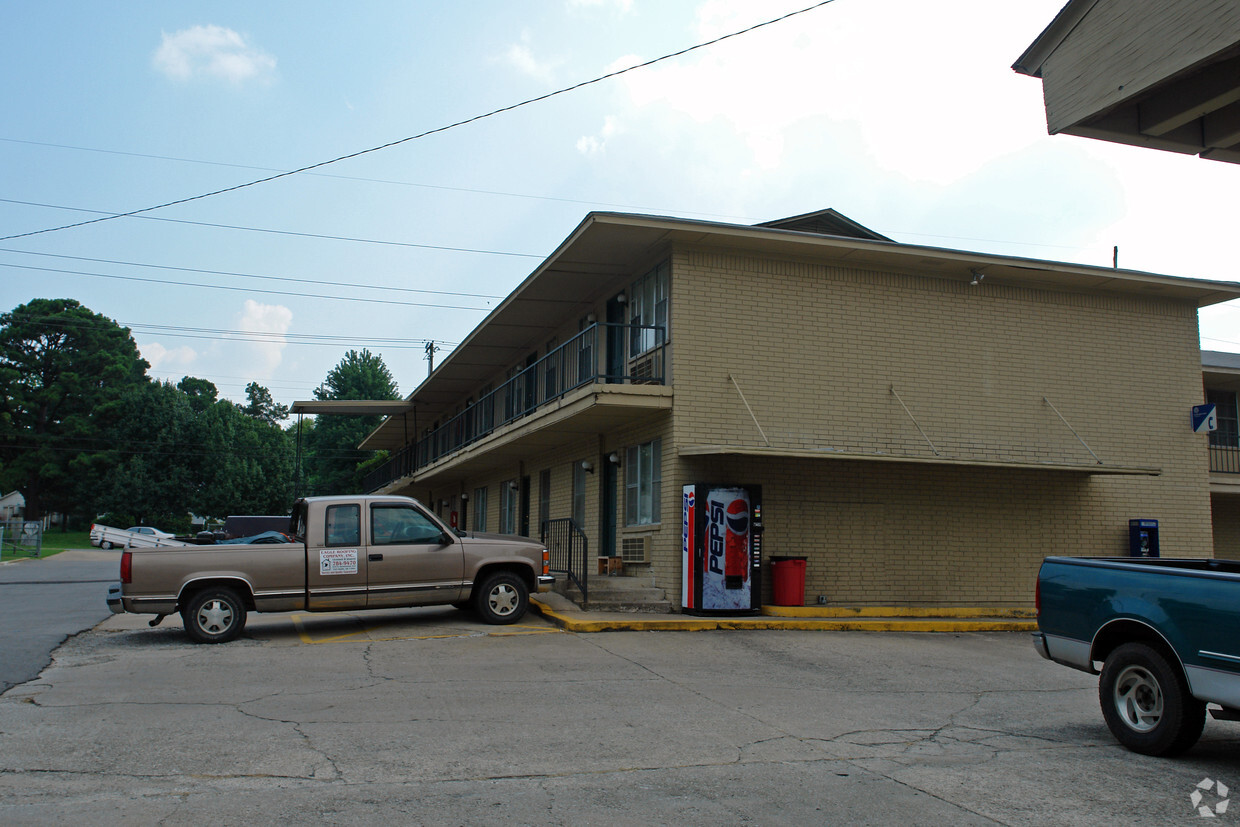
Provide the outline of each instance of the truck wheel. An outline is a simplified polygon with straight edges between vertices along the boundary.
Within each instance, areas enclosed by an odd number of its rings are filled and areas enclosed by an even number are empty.
[[[1187,750],[1200,738],[1204,725],[1206,704],[1190,696],[1187,685],[1178,668],[1171,665],[1159,651],[1143,643],[1127,643],[1115,649],[1105,661],[1099,684],[1099,698],[1105,720],[1113,735],[1128,749],[1145,755],[1172,756]]]
[[[224,587],[206,588],[195,594],[181,611],[182,618],[186,632],[197,643],[222,643],[230,641],[239,636],[246,623],[247,611],[243,602],[234,590]]]
[[[485,622],[492,624],[510,624],[519,621],[528,609],[528,588],[519,576],[510,572],[498,572],[486,578],[475,594],[475,607]]]
[[[105,550],[109,550],[113,548],[113,544],[109,541],[103,539],[100,543],[100,547]]]

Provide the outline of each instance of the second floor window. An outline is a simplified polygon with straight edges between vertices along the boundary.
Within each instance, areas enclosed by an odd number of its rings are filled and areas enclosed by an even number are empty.
[[[1236,392],[1227,390],[1217,390],[1207,389],[1207,402],[1216,405],[1217,429],[1209,434],[1209,445],[1217,447],[1235,447],[1240,446],[1240,417],[1238,409]]]
[[[665,262],[632,283],[630,288],[629,305],[629,324],[636,327],[630,332],[629,357],[637,356],[663,344],[667,337],[668,309],[668,295],[670,263]]]

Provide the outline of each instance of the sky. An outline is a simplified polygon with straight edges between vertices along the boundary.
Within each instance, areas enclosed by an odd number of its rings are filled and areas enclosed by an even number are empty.
[[[814,0],[466,0],[447,2],[128,2],[120,4],[78,2],[13,4],[0,31],[0,65],[6,78],[0,127],[0,237],[22,234],[194,198],[135,216],[0,241],[0,313],[36,298],[72,298],[130,328],[154,379],[206,378],[234,401],[256,380],[284,404],[308,398],[350,348],[380,353],[405,396],[427,377],[426,342],[433,341],[440,361],[594,209],[750,224],[831,207],[898,242],[1102,266],[1118,245],[1120,267],[1191,278],[1239,281],[1234,245],[1240,165],[1047,133],[1040,83],[1009,68],[1061,8],[1063,0],[841,0],[665,61],[487,117],[482,116],[814,5]],[[1202,349],[1240,352],[1240,301],[1201,310]],[[253,186],[252,181],[390,144],[385,148]]]

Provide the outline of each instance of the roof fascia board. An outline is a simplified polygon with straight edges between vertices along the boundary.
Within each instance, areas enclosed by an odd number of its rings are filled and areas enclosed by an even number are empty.
[[[1011,67],[1015,72],[1038,78],[1042,77],[1042,68],[1048,58],[1063,42],[1096,4],[1098,0],[1070,0]]]

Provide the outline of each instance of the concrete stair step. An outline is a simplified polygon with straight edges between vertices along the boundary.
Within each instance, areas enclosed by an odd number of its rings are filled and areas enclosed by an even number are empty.
[[[590,599],[584,603],[586,610],[595,611],[649,612],[663,613],[670,612],[672,608],[664,590],[649,585],[649,578],[626,576],[613,576],[601,575],[588,577],[587,584]],[[557,579],[555,590],[579,605],[583,603],[580,590],[565,577]]]

